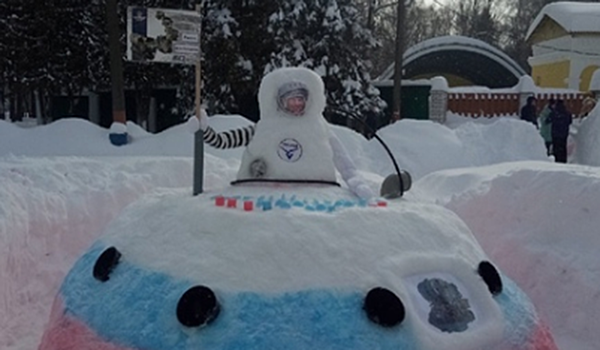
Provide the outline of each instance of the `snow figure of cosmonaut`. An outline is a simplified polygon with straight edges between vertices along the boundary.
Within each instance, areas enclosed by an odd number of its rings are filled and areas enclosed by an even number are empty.
[[[321,78],[310,70],[299,68],[288,68],[274,71],[263,78],[259,91],[260,119],[256,126],[255,134],[245,150],[237,177],[238,181],[255,180],[307,180],[329,182],[336,182],[333,151],[330,142],[332,135],[322,114],[325,107],[325,95]]]
[[[156,191],[127,207],[72,267],[59,290],[39,350],[315,350],[437,350],[557,350],[551,335],[525,294],[490,261],[465,224],[454,213],[438,205],[400,199],[362,199],[347,188],[333,186],[335,150],[318,109],[310,100],[312,75],[295,75],[290,86],[278,80],[288,76],[275,71],[261,84],[261,120],[243,158],[236,185],[208,190],[194,197],[189,189]],[[306,98],[305,118],[283,114],[276,100],[291,93],[300,99]],[[293,168],[294,164],[305,161],[311,172]],[[301,121],[297,129],[284,131],[294,121]],[[299,83],[307,86],[308,95],[297,89]],[[252,138],[238,130],[239,139]],[[302,182],[280,185],[281,180]],[[302,111],[300,103],[290,110]]]
[[[251,182],[289,182],[335,184],[337,170],[348,186],[359,197],[365,199],[373,198],[374,194],[357,170],[355,165],[342,144],[330,129],[323,115],[326,104],[326,99],[323,82],[320,76],[307,68],[281,68],[266,75],[261,82],[258,96],[260,111],[260,119],[256,125],[251,125],[241,129],[227,131],[217,134],[208,125],[206,113],[202,112],[199,124],[196,118],[190,118],[191,128],[195,131],[199,126],[203,129],[206,142],[213,147],[224,148],[247,146],[243,155],[236,183]]]

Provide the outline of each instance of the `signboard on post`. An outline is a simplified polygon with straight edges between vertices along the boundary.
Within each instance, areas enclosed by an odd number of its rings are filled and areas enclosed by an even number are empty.
[[[200,58],[200,45],[201,17],[200,13],[192,11],[136,7],[128,7],[127,18],[127,60],[150,63],[155,62],[172,63],[196,65]]]
[[[151,63],[157,62],[195,65],[196,76],[195,89],[195,106],[196,116],[200,117],[201,103],[201,53],[200,46],[201,24],[201,16],[200,12],[202,5],[198,4],[196,8],[196,12],[192,11],[135,7],[128,7],[127,16],[127,59],[131,61]],[[200,129],[195,135],[194,150],[194,175],[193,194],[197,195],[203,192],[203,162],[204,144],[203,133]]]

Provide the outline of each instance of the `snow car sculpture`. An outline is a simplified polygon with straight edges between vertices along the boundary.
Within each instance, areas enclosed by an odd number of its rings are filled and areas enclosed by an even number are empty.
[[[440,206],[403,200],[362,199],[350,190],[330,184],[318,184],[318,177],[307,176],[311,183],[251,181],[192,197],[188,190],[163,192],[149,196],[129,206],[107,228],[105,233],[74,265],[61,286],[39,350],[256,350],[275,349],[298,350],[371,350],[378,349],[401,350],[441,349],[556,350],[550,334],[539,319],[526,295],[490,262],[466,226],[455,214]],[[260,169],[268,169],[279,162],[272,154],[265,153]],[[246,154],[241,167],[254,163],[249,157],[264,149],[249,147],[256,152]],[[306,140],[283,132],[282,139],[295,139],[294,148]],[[241,169],[237,180],[253,175]],[[277,141],[260,142],[278,147]],[[308,146],[307,152],[323,155]],[[278,171],[279,176],[287,177],[285,171]]]
[[[537,317],[530,301],[518,287],[491,264],[465,225],[451,212],[441,207],[398,200],[368,204],[342,188],[309,188],[299,186],[290,188],[237,187],[193,197],[187,193],[154,195],[129,206],[108,228],[105,234],[75,264],[62,284],[40,350],[195,349],[219,350],[232,349],[439,349],[450,350],[481,349],[530,350],[555,349],[552,339]]]

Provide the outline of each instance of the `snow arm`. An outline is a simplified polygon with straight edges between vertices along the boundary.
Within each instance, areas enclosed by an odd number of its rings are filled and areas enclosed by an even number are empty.
[[[346,149],[332,131],[330,131],[329,140],[333,153],[333,159],[335,166],[350,189],[353,192],[362,199],[369,199],[375,196],[370,188],[359,174],[354,163],[350,157]]]
[[[229,130],[217,133],[208,125],[204,131],[204,139],[206,143],[213,147],[220,149],[227,149],[240,147],[248,145],[254,134],[255,129],[254,125],[248,125],[248,126],[241,128]]]
[[[218,133],[208,125],[208,117],[204,109],[201,109],[200,118],[196,118],[195,116],[190,117],[186,123],[186,126],[191,133],[195,133],[199,130],[203,130],[203,134],[205,142],[212,147],[220,149],[227,149],[240,147],[248,145],[254,134],[255,126],[251,125],[241,128],[224,131]]]

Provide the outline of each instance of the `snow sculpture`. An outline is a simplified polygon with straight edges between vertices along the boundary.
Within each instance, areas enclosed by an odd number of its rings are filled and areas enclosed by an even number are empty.
[[[305,116],[285,115],[277,97],[305,88],[311,94],[314,75],[300,73],[287,85],[276,85],[266,78],[261,88],[261,121],[243,157],[237,185],[192,196],[188,190],[164,192],[145,197],[125,209],[71,269],[60,288],[39,350],[254,350],[275,349],[298,350],[363,350],[367,349],[412,350],[441,349],[556,350],[553,340],[524,293],[491,263],[464,223],[455,214],[438,205],[398,200],[365,200],[343,187],[297,183],[244,182],[249,179],[308,180],[328,183],[336,180],[331,158],[333,150],[321,113],[324,101],[314,100],[295,110]],[[278,81],[278,73],[269,76]]]
[[[237,180],[261,179],[290,180],[310,180],[336,182],[332,148],[329,141],[330,133],[327,123],[322,114],[325,107],[325,95],[321,78],[310,70],[299,68],[289,68],[275,71],[263,78],[259,91],[260,119],[256,126],[255,134],[244,152]],[[295,113],[289,111],[282,105],[289,94],[294,92],[303,93],[306,103],[305,107]],[[254,170],[259,162],[265,172],[257,174]]]
[[[230,148],[246,146],[236,183],[257,182],[317,183],[338,185],[335,170],[337,169],[349,188],[360,198],[370,199],[376,196],[358,172],[353,161],[342,144],[331,130],[323,116],[326,101],[323,81],[316,73],[305,68],[280,68],[268,74],[263,78],[259,91],[259,102],[261,113],[261,119],[257,124],[238,129],[216,133],[208,124],[208,117],[204,111],[200,111],[200,118],[190,118],[187,124],[192,133],[202,128],[206,143],[217,148]],[[390,196],[399,195],[410,188],[409,173],[397,171],[404,181],[396,180],[388,191]]]
[[[207,350],[252,349],[438,349],[453,350],[476,349],[536,350],[556,349],[549,333],[538,318],[530,301],[518,287],[491,264],[465,225],[451,212],[439,206],[399,200],[370,203],[359,200],[347,189],[336,187],[317,188],[300,185],[278,186],[235,186],[193,197],[185,191],[152,195],[128,207],[106,230],[105,234],[76,262],[60,288],[40,350],[203,349]]]

